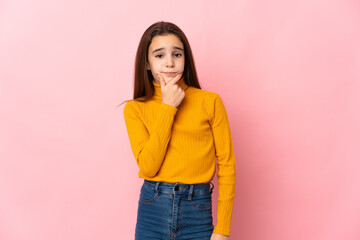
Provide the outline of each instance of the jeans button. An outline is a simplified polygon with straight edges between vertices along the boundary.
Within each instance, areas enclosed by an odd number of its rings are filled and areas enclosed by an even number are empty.
[[[178,191],[179,190],[179,186],[175,186],[175,191]]]

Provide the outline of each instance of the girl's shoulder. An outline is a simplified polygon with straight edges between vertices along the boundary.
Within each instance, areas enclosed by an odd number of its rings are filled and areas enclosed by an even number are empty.
[[[136,99],[132,99],[127,101],[124,106],[123,111],[125,115],[130,112],[139,112],[140,108],[143,103],[142,101],[138,101],[142,99],[143,98],[138,98]]]
[[[225,104],[219,94],[216,92],[202,89],[194,88],[192,91],[192,97],[191,101],[196,102],[203,107],[204,111],[208,112],[210,116],[214,116],[216,114],[220,114],[220,115],[226,112],[225,108]]]
[[[199,89],[194,87],[189,87],[189,96],[193,95],[193,97],[197,97],[201,98],[205,100],[211,101],[215,101],[218,98],[220,98],[220,95],[218,93],[211,91],[203,89]]]

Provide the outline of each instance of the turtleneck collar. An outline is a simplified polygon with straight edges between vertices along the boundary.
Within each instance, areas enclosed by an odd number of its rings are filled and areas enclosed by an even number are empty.
[[[155,89],[153,97],[156,100],[160,100],[160,101],[162,100],[161,95],[161,85],[157,84],[154,79],[153,81],[152,79],[152,82],[154,86],[154,91]],[[184,77],[183,77],[177,82],[184,91],[189,87],[185,82]]]

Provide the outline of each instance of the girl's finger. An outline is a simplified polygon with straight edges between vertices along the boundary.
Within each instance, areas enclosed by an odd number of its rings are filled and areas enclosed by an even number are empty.
[[[182,74],[179,74],[177,75],[166,84],[175,84],[182,76]]]

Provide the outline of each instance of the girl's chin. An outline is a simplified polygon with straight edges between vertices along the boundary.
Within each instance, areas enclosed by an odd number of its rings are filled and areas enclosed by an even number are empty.
[[[166,84],[174,78],[175,77],[170,77],[172,78],[165,78],[165,82]],[[177,83],[180,79],[175,82]]]
[[[169,80],[174,78],[176,75],[164,75],[166,74],[162,75],[164,78],[165,79],[169,79]]]
[[[177,76],[177,75],[172,76],[168,76],[164,74],[162,74],[162,75],[164,79],[166,84],[171,80]],[[158,82],[160,82],[160,79],[158,79]]]

